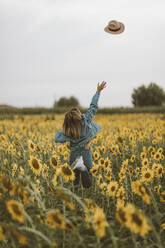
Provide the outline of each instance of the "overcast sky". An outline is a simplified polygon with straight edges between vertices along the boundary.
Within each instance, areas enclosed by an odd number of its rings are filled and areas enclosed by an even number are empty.
[[[63,96],[69,97],[73,95],[78,98],[81,105],[87,107],[96,89],[97,83],[104,80],[108,82],[108,86],[102,93],[99,102],[99,107],[109,107],[132,106],[131,99],[132,90],[143,84],[147,85],[151,82],[155,82],[165,90],[165,0],[101,0],[0,0],[0,104],[7,104],[19,107],[34,107],[38,106],[51,107],[56,100]],[[104,32],[104,27],[113,19],[125,23],[125,32],[119,35],[112,35]]]

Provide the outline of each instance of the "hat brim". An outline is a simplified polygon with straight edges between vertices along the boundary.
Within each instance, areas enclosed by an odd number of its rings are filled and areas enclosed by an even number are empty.
[[[123,23],[119,22],[120,26],[120,29],[116,31],[111,30],[109,29],[109,25],[107,25],[104,29],[105,32],[112,34],[118,34],[122,33],[125,29],[125,27]]]

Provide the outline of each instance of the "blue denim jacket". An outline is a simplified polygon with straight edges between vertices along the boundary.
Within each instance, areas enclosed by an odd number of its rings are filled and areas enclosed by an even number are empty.
[[[86,142],[94,138],[100,130],[101,128],[98,124],[92,121],[97,111],[98,107],[98,100],[100,95],[101,94],[97,91],[93,97],[91,102],[90,106],[85,114],[82,114],[81,127],[80,135],[80,139],[72,138],[64,135],[62,131],[63,130],[58,131],[55,136],[55,142],[58,143],[70,142],[70,149],[71,151],[75,151],[85,147]]]

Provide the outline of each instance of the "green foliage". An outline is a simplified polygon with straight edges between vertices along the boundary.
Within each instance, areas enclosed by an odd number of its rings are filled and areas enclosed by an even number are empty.
[[[162,88],[158,86],[158,85],[154,83],[150,83],[148,87],[147,87],[144,85],[141,86],[134,90],[132,94],[132,102],[135,107],[152,106],[162,106],[165,101],[165,93]]]
[[[78,99],[73,96],[69,97],[71,98],[62,97],[57,101],[54,103],[54,107],[68,107],[66,106],[70,107],[74,107],[79,106],[79,102]]]

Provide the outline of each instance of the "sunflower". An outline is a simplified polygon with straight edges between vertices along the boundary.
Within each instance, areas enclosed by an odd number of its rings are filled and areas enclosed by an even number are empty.
[[[15,200],[10,200],[6,202],[6,204],[7,208],[13,219],[15,219],[20,222],[23,223],[24,221],[24,214],[22,205],[17,201]]]
[[[97,182],[97,186],[98,185],[102,184],[104,180],[103,181],[103,177],[100,173],[97,177],[96,184]]]
[[[154,154],[154,159],[158,161],[161,159],[161,153],[157,152]]]
[[[133,192],[141,197],[142,197],[143,200],[148,204],[150,204],[150,198],[146,191],[145,187],[138,181],[133,181],[132,184],[132,192]]]
[[[129,228],[132,231],[130,232],[139,233],[142,237],[146,235],[151,228],[148,224],[146,219],[140,212],[136,210],[132,204],[128,203],[126,207],[125,206],[125,210],[127,218],[127,223],[126,221],[125,226]]]
[[[13,227],[9,225],[6,225],[5,228],[8,233],[10,233],[10,235],[14,238],[16,238],[19,243],[23,245],[24,245],[28,244],[28,240],[27,237],[20,233]]]
[[[106,220],[105,215],[102,209],[98,207],[96,207],[94,211],[93,220],[94,228],[96,232],[97,235],[101,238],[105,236],[105,228],[108,227],[108,224]]]
[[[154,187],[154,191],[156,191],[158,195],[160,195],[160,191],[162,186],[160,184],[155,186]]]
[[[50,163],[55,170],[59,164],[60,160],[58,156],[54,155],[51,157],[50,156],[50,161],[49,159]]]
[[[93,156],[94,160],[98,160],[99,158],[99,152],[95,151],[93,154]]]
[[[60,227],[58,228],[62,229],[65,229],[66,225],[66,223],[61,215],[60,211],[58,210],[54,210],[56,211],[49,211],[46,216],[46,221],[45,219],[46,224],[50,226],[52,228]]]
[[[164,202],[165,204],[165,191],[161,193],[160,198],[160,202]]]
[[[152,142],[153,145],[157,144],[158,140],[157,142],[157,139],[153,139]]]
[[[58,180],[58,176],[60,175],[61,171],[61,170],[62,169],[58,168],[53,176],[52,181],[52,185],[53,183],[54,187],[56,187]]]
[[[24,191],[21,187],[17,187],[17,192],[16,192],[18,196],[19,197],[20,197],[24,204],[28,204],[31,202],[28,200],[29,192],[25,190]]]
[[[110,197],[114,198],[117,190],[118,188],[118,183],[116,181],[112,181],[108,184],[107,189],[108,192]]]
[[[87,210],[91,210],[89,211],[94,212],[95,208],[95,206],[92,200],[87,198],[84,198],[85,202],[87,206]]]
[[[90,170],[90,174],[91,172],[93,176],[96,177],[97,174],[99,169],[99,165],[98,164],[94,164],[94,165]]]
[[[163,148],[161,147],[156,151],[161,154],[163,153]]]
[[[107,192],[107,183],[104,182],[99,185],[99,186],[101,189],[102,191],[101,192],[104,196]]]
[[[98,160],[98,164],[103,167],[104,167],[104,158],[102,157]]]
[[[40,174],[42,170],[42,166],[40,162],[40,160],[33,156],[30,156],[29,165],[31,169],[35,175],[40,175]]]
[[[69,164],[65,163],[66,164],[62,165],[61,169],[61,173],[65,181],[68,182],[69,180],[74,181],[75,177],[75,175],[71,167],[67,165]]]
[[[1,174],[0,177],[0,181],[2,185],[2,189],[6,192],[9,192],[10,195],[14,195],[16,188],[16,186],[11,178],[8,177],[3,174]]]
[[[133,154],[130,159],[131,162],[134,163],[136,156]]]
[[[160,164],[159,163],[156,169],[156,176],[159,178],[163,176],[163,166]]]
[[[36,145],[30,140],[28,140],[28,149],[32,152],[34,152],[36,147]]]
[[[110,167],[111,163],[111,162],[107,157],[104,161],[104,168],[106,169]]]
[[[104,175],[106,179],[110,182],[112,175],[112,170],[109,168],[107,168],[105,172],[106,172],[105,175]]]
[[[62,155],[63,155],[64,149],[63,145],[59,145],[58,148],[58,152]]]
[[[146,157],[146,153],[145,152],[141,152],[140,155],[141,160],[145,159]]]
[[[151,146],[149,146],[148,151],[147,150],[148,154],[152,154],[150,153],[155,152],[155,148]]]
[[[125,190],[123,186],[121,186],[118,190],[116,196],[120,201],[124,201],[125,199]]]
[[[143,160],[142,158],[142,166],[148,167],[149,163],[149,162],[148,158],[144,158]]]
[[[148,182],[149,182],[153,179],[154,175],[153,170],[149,169],[144,170],[146,171],[142,171],[142,175],[141,178],[142,176],[142,181],[147,183]]]
[[[116,212],[116,218],[120,223],[121,225],[125,225],[126,221],[127,223],[127,218],[125,210],[125,208],[121,206],[120,208],[119,206]]]

